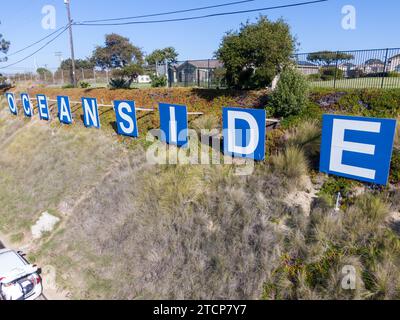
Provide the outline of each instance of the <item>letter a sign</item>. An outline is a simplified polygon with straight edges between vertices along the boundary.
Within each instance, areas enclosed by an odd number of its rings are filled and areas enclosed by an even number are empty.
[[[323,127],[321,147],[320,171],[327,173],[367,182],[383,185],[387,184],[390,168],[390,164],[396,127],[396,120],[347,116],[331,115],[323,115]]]

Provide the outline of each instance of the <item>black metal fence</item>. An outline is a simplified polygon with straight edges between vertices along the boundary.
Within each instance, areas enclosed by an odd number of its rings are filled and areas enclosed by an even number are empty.
[[[394,48],[390,49],[357,50],[351,51],[338,51],[334,52],[328,51],[309,53],[296,54],[294,58],[299,71],[303,74],[307,76],[313,86],[320,87],[344,89],[353,88],[400,88],[400,48]]]

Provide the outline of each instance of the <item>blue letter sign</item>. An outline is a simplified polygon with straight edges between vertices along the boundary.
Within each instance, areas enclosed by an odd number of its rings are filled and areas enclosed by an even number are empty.
[[[9,105],[10,112],[15,115],[19,114],[18,113],[18,110],[14,95],[13,93],[6,93],[6,97]]]
[[[159,105],[160,120],[161,136],[161,141],[165,142],[169,144],[174,144],[180,147],[185,146],[188,142],[188,125],[187,106],[173,105],[161,103]]]
[[[136,114],[135,107],[135,101],[114,101],[114,107],[116,115],[116,120],[118,132],[119,135],[123,135],[133,137],[138,137],[138,131]]]
[[[26,93],[22,93],[21,95],[21,99],[25,116],[28,117],[32,117],[33,115],[33,109],[31,104],[30,101],[29,95]]]
[[[50,119],[50,115],[47,100],[46,96],[41,94],[38,94],[37,96],[38,110],[40,119],[43,120],[49,121]]]
[[[386,185],[388,180],[391,158],[396,127],[396,121],[392,119],[385,119],[332,115],[324,115],[321,148],[320,171],[327,173],[363,181],[377,184]]]
[[[92,127],[99,128],[100,128],[100,124],[98,108],[97,102],[96,98],[87,98],[84,97],[80,100],[82,100],[83,116],[84,121],[84,125],[88,128]]]
[[[249,158],[256,160],[265,160],[266,124],[266,111],[259,109],[227,108],[223,108],[223,125],[224,147],[224,152],[225,154],[238,157]]]
[[[72,122],[72,118],[69,100],[68,96],[59,96],[57,97],[58,111],[59,121],[62,123],[67,124],[71,124]]]

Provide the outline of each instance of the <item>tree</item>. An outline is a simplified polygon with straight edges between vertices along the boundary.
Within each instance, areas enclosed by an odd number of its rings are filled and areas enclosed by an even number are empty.
[[[41,78],[46,79],[50,79],[52,76],[53,75],[51,71],[45,68],[41,67],[39,68],[38,68],[36,72],[37,72],[37,73],[40,77]]]
[[[321,51],[319,52],[311,53],[307,56],[307,60],[311,61],[320,65],[330,66],[331,65],[336,61],[340,62],[352,60],[354,57],[353,55],[341,52],[325,51]]]
[[[143,74],[143,67],[140,65],[136,63],[132,63],[132,64],[126,66],[122,68],[116,69],[114,70],[112,74],[115,78],[111,79],[115,82],[121,83],[125,83],[124,87],[128,87],[129,88],[133,81],[137,79],[139,75]]]
[[[75,59],[75,63],[76,69],[93,69],[95,66],[95,62],[91,59]],[[60,66],[60,69],[65,70],[71,70],[72,66],[72,59],[68,58],[70,59],[63,60]]]
[[[239,31],[230,31],[225,35],[219,48],[216,53],[216,57],[223,62],[226,69],[226,82],[229,87],[244,88],[251,89],[265,87],[271,84],[275,76],[281,71],[284,66],[289,64],[295,47],[295,40],[290,31],[289,25],[280,19],[275,22],[272,22],[262,15],[255,24],[248,23],[241,25]]]
[[[4,54],[7,54],[10,47],[10,42],[4,39],[2,34],[0,34],[0,52]],[[5,58],[0,58],[0,62],[6,61],[8,60],[7,57],[3,57]],[[1,21],[0,23],[1,25]]]
[[[177,62],[177,58],[179,55],[173,47],[166,47],[168,48],[161,49],[157,49],[147,56],[146,59],[147,63],[151,65],[155,65],[158,61],[158,63],[162,62],[167,61],[167,63],[175,63]]]
[[[129,39],[117,34],[114,33],[105,35],[105,46],[98,46],[93,53],[93,59],[96,65],[97,66],[103,69],[110,68],[110,69],[117,68],[123,68],[132,63],[139,65],[143,65],[143,54],[141,49],[131,44]]]

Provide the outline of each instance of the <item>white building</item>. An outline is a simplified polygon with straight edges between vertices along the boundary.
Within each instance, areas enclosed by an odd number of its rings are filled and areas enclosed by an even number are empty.
[[[399,54],[390,58],[388,61],[387,71],[391,72],[396,71],[396,72],[400,72],[400,54]]]
[[[139,84],[140,83],[145,84],[151,83],[151,79],[149,75],[139,75],[137,80]]]

